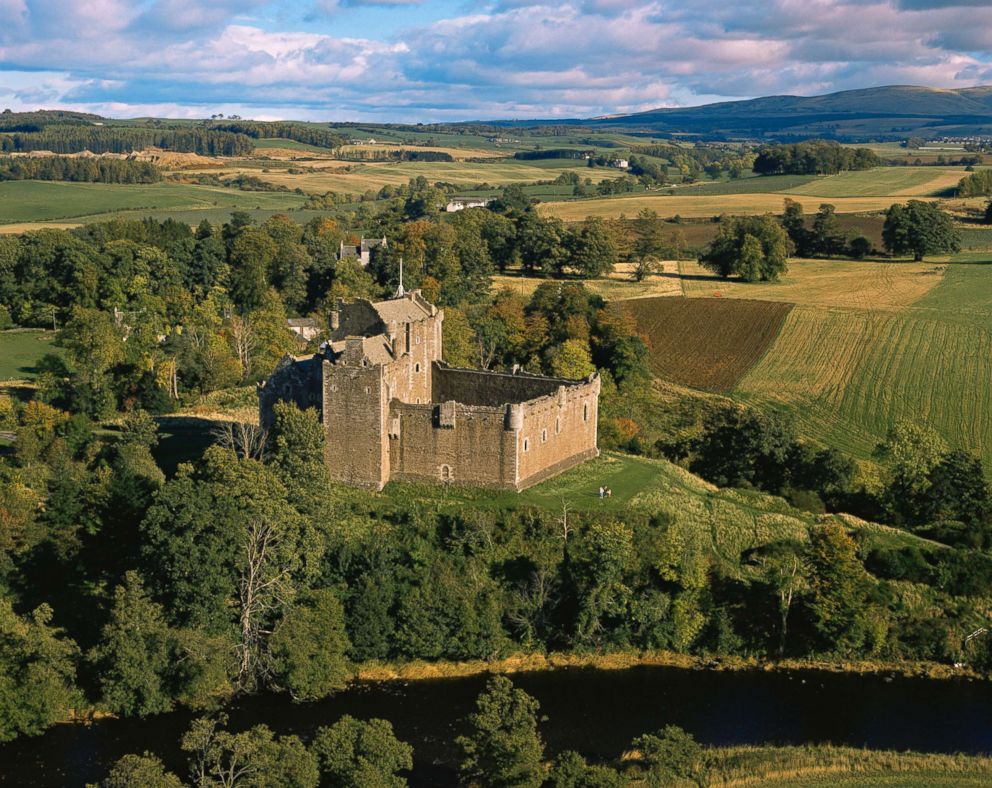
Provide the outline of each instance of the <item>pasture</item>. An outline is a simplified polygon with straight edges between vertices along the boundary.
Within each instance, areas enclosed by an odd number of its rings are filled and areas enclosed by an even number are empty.
[[[850,171],[828,176],[817,177],[802,184],[783,190],[787,193],[827,198],[844,197],[903,196],[910,197],[936,196],[953,187],[967,174],[963,167],[953,168],[919,167],[889,167],[863,171]]]
[[[34,377],[36,364],[45,354],[61,352],[53,344],[55,332],[27,329],[19,329],[0,332],[0,380],[29,380]]]
[[[775,340],[793,305],[778,302],[735,299],[693,298],[649,298],[621,302],[623,312],[634,319],[638,329],[648,342],[652,368],[659,377],[679,384],[716,392],[729,392],[764,354]]]
[[[766,192],[695,196],[677,192],[676,194],[658,193],[639,194],[609,198],[596,198],[563,202],[550,202],[538,205],[540,214],[557,216],[566,221],[580,221],[588,216],[616,218],[623,214],[630,218],[645,209],[656,211],[660,216],[667,217],[678,215],[687,218],[701,218],[729,214],[736,215],[781,214],[786,197],[799,202],[807,213],[814,213],[825,200],[821,197],[783,193],[770,193]],[[835,206],[838,213],[866,213],[883,211],[900,199],[889,196],[836,197],[829,200]]]
[[[84,220],[94,216],[123,213],[139,216],[150,214],[166,215],[176,211],[198,212],[222,209],[227,212],[244,208],[287,210],[299,206],[305,198],[297,194],[273,192],[245,192],[234,189],[174,183],[138,184],[114,184],[28,181],[9,181],[0,183],[0,224],[8,223],[17,224],[68,219]]]

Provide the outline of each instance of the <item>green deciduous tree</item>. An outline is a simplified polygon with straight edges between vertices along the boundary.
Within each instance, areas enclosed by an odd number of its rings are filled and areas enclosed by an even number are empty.
[[[775,281],[785,272],[788,252],[788,236],[779,222],[772,215],[743,217],[722,217],[717,237],[700,259],[701,263],[725,278],[736,274],[746,281]]]
[[[276,737],[266,725],[257,725],[246,731],[235,734],[217,727],[227,724],[226,717],[222,714],[218,720],[203,718],[195,720],[181,742],[182,750],[189,754],[192,783],[201,786],[222,786],[228,788],[315,788],[320,783],[317,759],[296,736]]]
[[[100,788],[182,788],[183,783],[175,774],[167,771],[160,759],[156,756],[147,752],[143,755],[129,754],[124,756],[115,763],[110,772],[99,784]]]
[[[20,617],[15,613],[9,600],[0,598],[0,743],[21,735],[36,735],[55,722],[65,719],[71,709],[77,708],[83,698],[75,686],[75,663],[78,653],[76,644],[55,627],[51,626],[52,610],[44,604],[25,617]]]
[[[345,630],[344,609],[336,593],[330,589],[318,589],[301,599],[286,612],[271,637],[269,645],[273,660],[273,668],[278,679],[297,700],[317,700],[344,688],[352,675],[351,667],[346,657],[350,644]]]
[[[949,215],[942,211],[936,203],[914,200],[910,200],[905,205],[895,204],[888,209],[883,229],[883,243],[890,253],[900,255],[911,253],[916,261],[922,261],[926,255],[949,253],[958,251],[960,247],[959,235]]]
[[[467,719],[468,734],[456,739],[463,752],[461,772],[467,783],[496,788],[537,788],[544,780],[544,770],[542,765],[543,743],[537,729],[538,702],[522,690],[515,688],[509,678],[498,676],[490,679],[476,703],[476,710]]]
[[[704,750],[691,735],[678,726],[670,725],[654,734],[645,734],[635,739],[632,744],[633,748],[641,753],[641,757],[647,766],[648,784],[654,788],[663,788],[671,785],[677,780],[691,781],[702,788],[707,784],[707,770]]]
[[[174,657],[173,636],[164,618],[161,607],[148,597],[137,573],[128,571],[122,585],[115,590],[114,603],[109,620],[102,630],[100,642],[89,655],[99,671],[104,704],[117,714],[144,716],[170,710],[173,700],[169,686]]]
[[[407,780],[398,774],[413,768],[413,748],[395,737],[391,723],[382,719],[358,720],[347,714],[332,726],[319,728],[311,746],[317,758],[323,782],[332,788],[403,788]]]

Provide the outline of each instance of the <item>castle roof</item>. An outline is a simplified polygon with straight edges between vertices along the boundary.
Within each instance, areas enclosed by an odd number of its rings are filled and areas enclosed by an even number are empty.
[[[392,362],[394,359],[388,339],[385,335],[380,334],[372,337],[363,337],[362,354],[373,364],[384,364]],[[336,356],[345,352],[347,345],[347,339],[330,343],[330,348]]]
[[[409,296],[378,302],[372,304],[373,308],[385,324],[416,322],[422,320],[431,315],[430,310],[419,299]]]

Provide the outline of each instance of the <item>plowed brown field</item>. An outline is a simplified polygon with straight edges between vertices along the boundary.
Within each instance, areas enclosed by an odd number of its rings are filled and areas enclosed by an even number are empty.
[[[721,392],[731,390],[763,355],[777,337],[793,305],[779,302],[736,299],[659,297],[624,301],[618,306],[632,317],[649,344],[652,369],[661,378],[694,388]]]

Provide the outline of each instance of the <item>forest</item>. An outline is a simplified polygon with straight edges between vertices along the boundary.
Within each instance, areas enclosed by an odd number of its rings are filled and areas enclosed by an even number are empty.
[[[0,157],[0,181],[11,180],[35,180],[114,183],[155,183],[162,179],[161,170],[151,162],[123,159],[89,157],[85,158],[72,158],[64,156],[19,157]]]
[[[852,148],[843,146],[836,142],[823,140],[767,146],[759,150],[753,164],[754,172],[761,175],[796,174],[808,174],[827,175],[850,170],[866,170],[878,166],[882,163],[878,156],[867,148]]]

